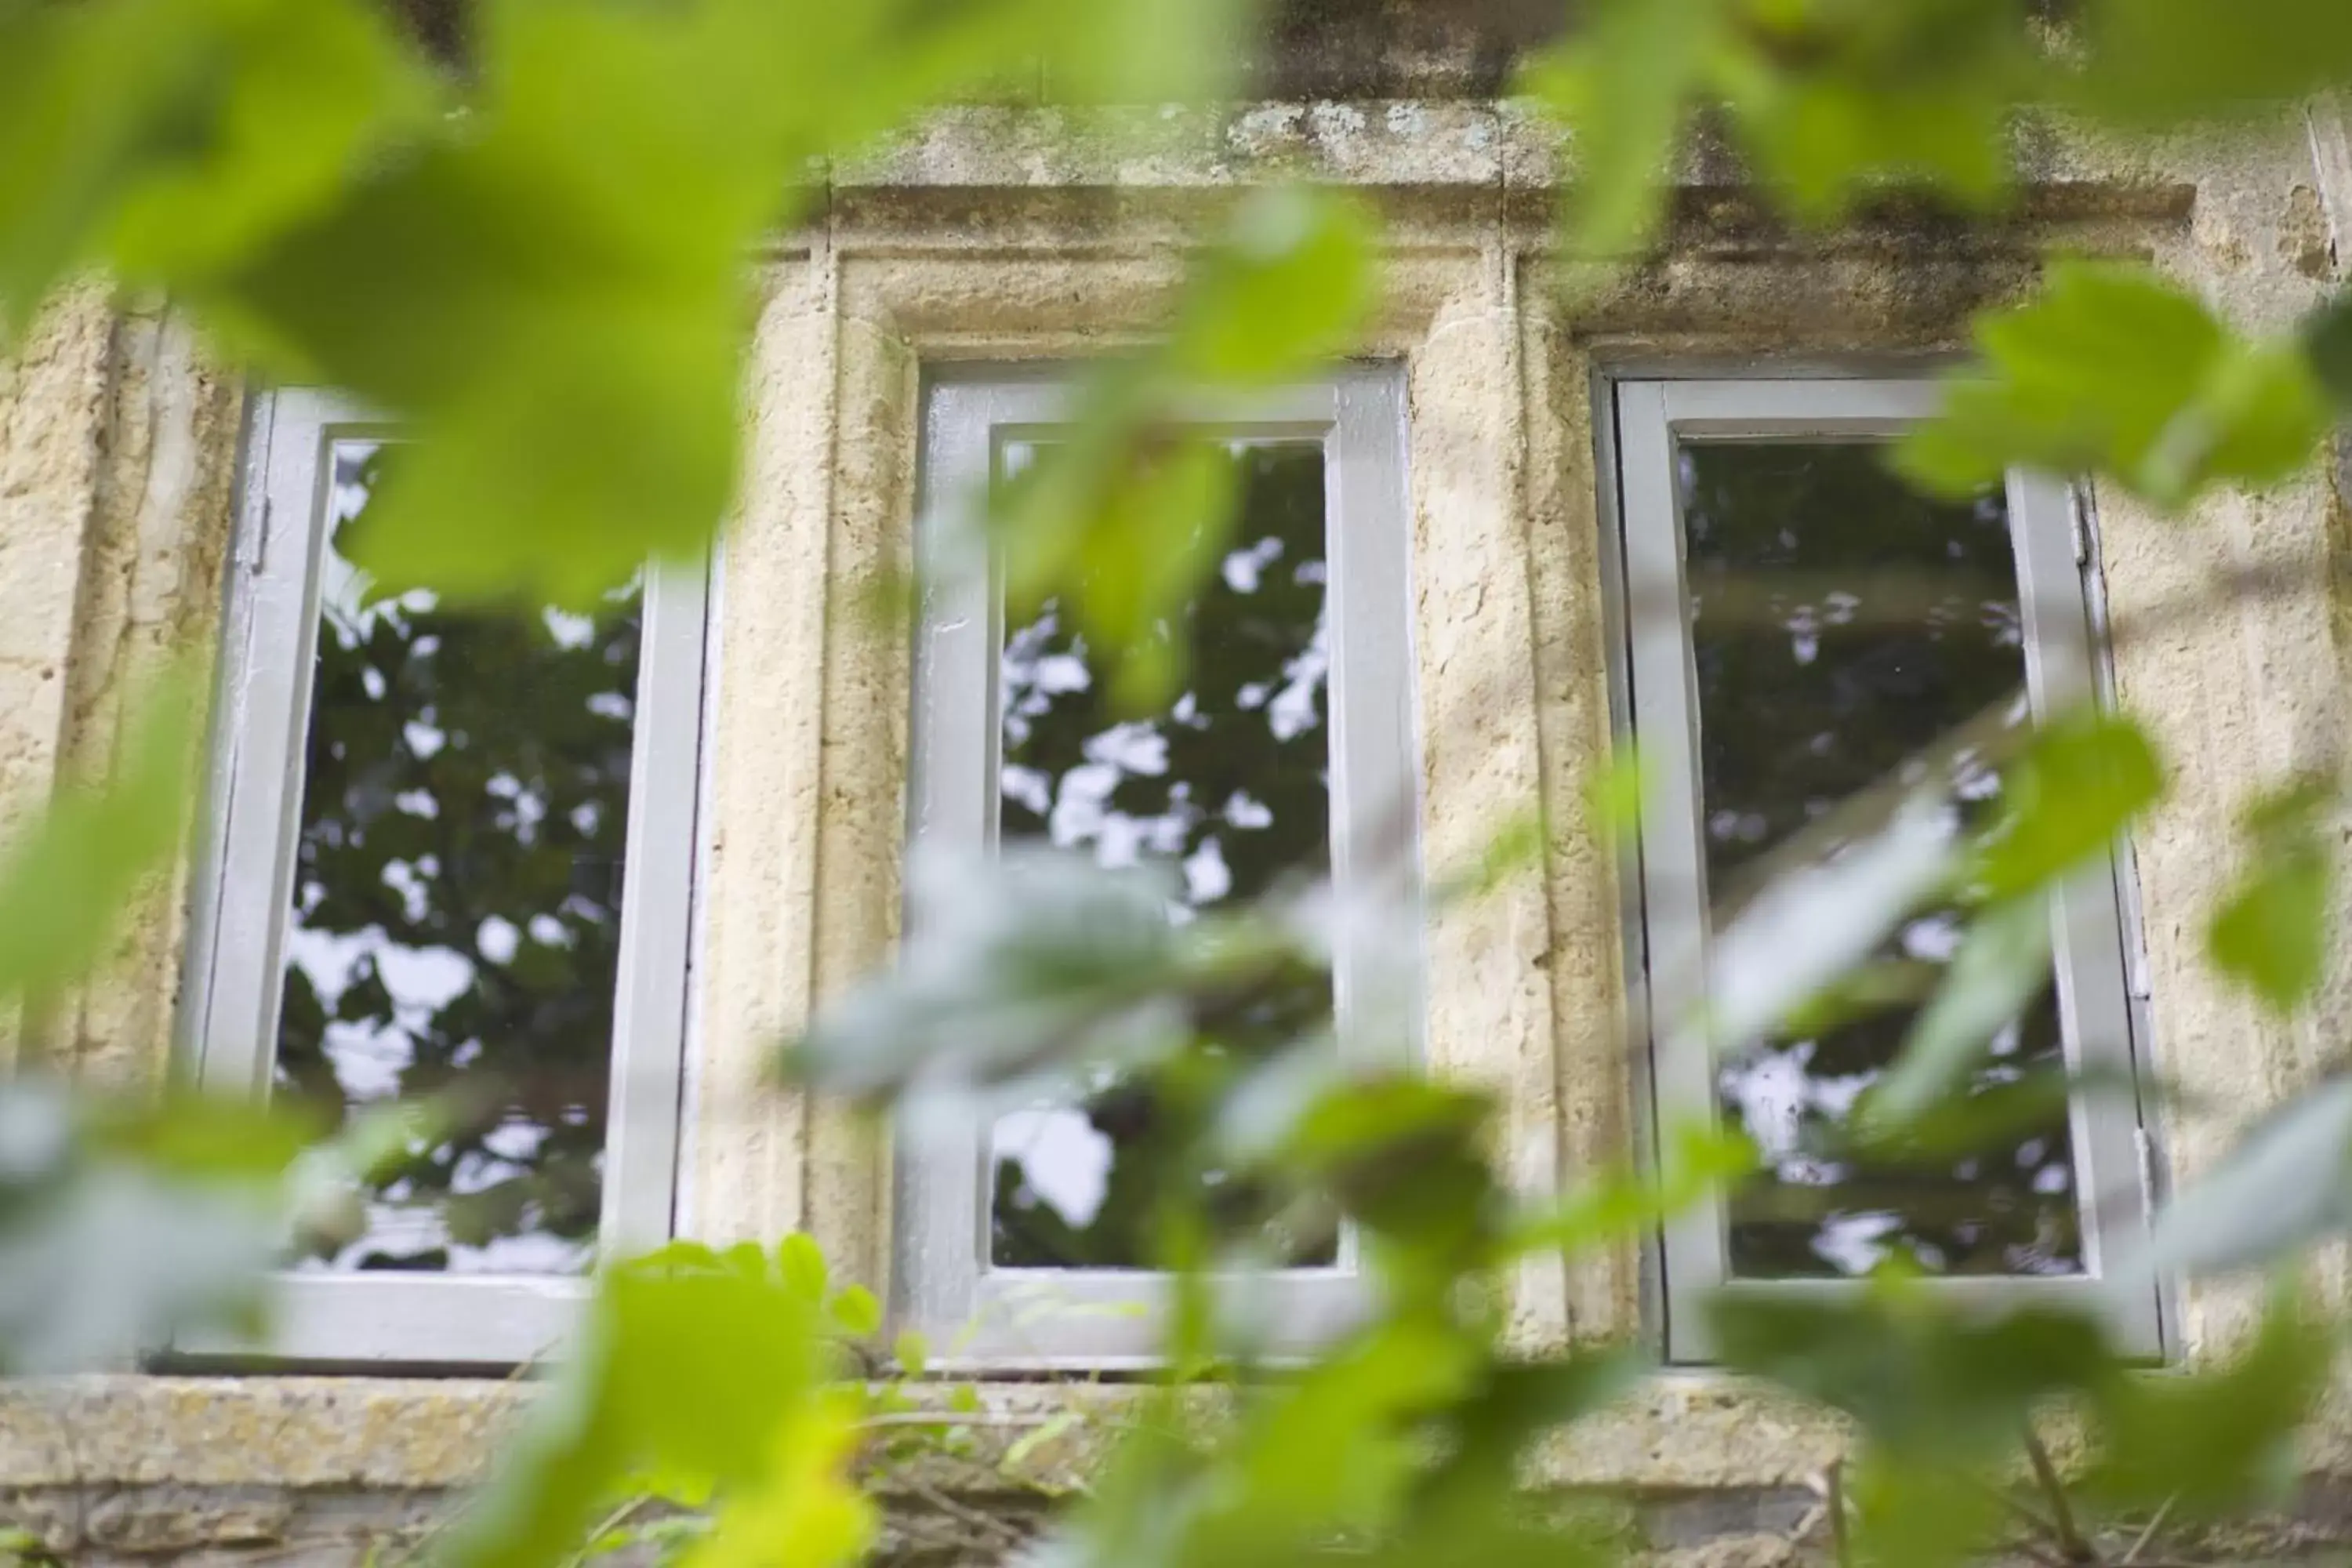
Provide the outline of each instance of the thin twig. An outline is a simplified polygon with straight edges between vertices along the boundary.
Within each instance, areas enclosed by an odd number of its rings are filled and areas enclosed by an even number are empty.
[[[655,1496],[650,1492],[640,1492],[613,1510],[588,1531],[580,1549],[568,1561],[575,1566],[585,1562],[590,1551],[607,1534],[624,1525]]]
[[[987,1512],[961,1502],[935,1485],[908,1477],[899,1479],[907,1489],[938,1510],[1009,1546],[1021,1544],[1028,1540],[1028,1533]]]
[[[2068,1563],[2098,1563],[2099,1554],[2082,1535],[2076,1524],[2062,1480],[2039,1436],[2029,1426],[2024,1435],[2025,1446],[2034,1474],[2051,1505],[2053,1531]]]
[[[2125,1568],[2137,1563],[2143,1552],[2167,1520],[2177,1500],[2177,1495],[2166,1498],[2120,1561]]]
[[[869,1429],[898,1426],[961,1426],[1001,1427],[1042,1426],[1050,1417],[1024,1413],[945,1412],[898,1412],[870,1415],[856,1423],[857,1429]]]

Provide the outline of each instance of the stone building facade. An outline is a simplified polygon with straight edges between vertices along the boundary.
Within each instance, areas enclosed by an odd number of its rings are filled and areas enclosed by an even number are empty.
[[[1393,71],[1392,96],[1264,100],[1214,113],[987,108],[945,113],[864,166],[834,174],[818,224],[775,245],[743,393],[749,458],[709,605],[691,995],[677,1136],[675,1233],[718,1241],[811,1231],[845,1274],[887,1282],[894,1271],[892,1154],[858,1121],[775,1090],[762,1071],[769,1045],[889,952],[899,924],[913,668],[906,644],[853,611],[866,584],[911,558],[926,375],[951,363],[1072,361],[1150,333],[1172,293],[1192,219],[1219,192],[1300,174],[1361,191],[1389,220],[1387,293],[1369,353],[1402,378],[1422,862],[1458,862],[1498,817],[1539,810],[1553,827],[1543,857],[1489,900],[1448,907],[1425,934],[1423,1053],[1432,1069],[1495,1087],[1508,1110],[1499,1157],[1525,1190],[1547,1191],[1635,1147],[1643,1100],[1624,1051],[1629,1000],[1626,873],[1575,804],[1612,745],[1612,622],[1604,539],[1612,378],[1693,365],[1722,374],[1908,374],[1961,348],[1971,311],[2027,289],[2052,248],[2148,258],[2247,327],[2284,329],[2336,286],[2352,203],[2352,141],[2327,112],[2235,139],[2120,145],[2052,132],[2021,137],[2022,208],[1993,228],[1893,217],[1813,237],[1776,227],[1706,155],[1681,170],[1665,252],[1625,271],[1564,262],[1552,246],[1552,202],[1570,163],[1548,135],[1477,79]],[[2265,494],[2213,496],[2185,523],[2101,490],[2090,510],[2107,625],[2163,624],[2113,643],[2116,693],[2148,722],[2176,773],[2175,794],[2132,845],[2150,1053],[2197,1107],[2155,1126],[2155,1167],[2174,1181],[2206,1167],[2245,1123],[2337,1059],[2352,985],[2339,967],[2317,1009],[2284,1026],[2222,985],[2200,956],[2203,914],[2231,872],[2235,814],[2266,783],[2341,752],[2347,671],[2334,587],[2347,540],[2340,477],[2317,470]],[[114,752],[129,694],[177,647],[217,648],[235,584],[253,390],[217,371],[172,308],[90,285],[56,301],[0,385],[0,826]],[[491,1460],[528,1389],[493,1369],[224,1368],[196,1361],[0,1392],[0,1512],[72,1561],[362,1562],[371,1541],[414,1539]],[[1548,1480],[1637,1493],[1656,1543],[1705,1562],[1780,1560],[1843,1433],[1696,1366],[1675,1372],[1548,1458]],[[158,1082],[178,1033],[194,868],[150,896],[107,981],[15,1033],[88,1081],[127,1089]],[[1658,1331],[1651,1260],[1632,1245],[1515,1280],[1512,1331],[1529,1351]],[[2254,1304],[2233,1288],[2197,1286],[2169,1303],[2167,1351],[2192,1362],[2237,1343]],[[984,1385],[1000,1428],[1116,1391],[1009,1378]],[[2255,570],[2285,589],[2183,621],[2161,608],[2214,574]],[[2314,1437],[2315,1476],[2352,1475],[2352,1422],[2332,1417]],[[909,1514],[909,1552],[955,1539]]]

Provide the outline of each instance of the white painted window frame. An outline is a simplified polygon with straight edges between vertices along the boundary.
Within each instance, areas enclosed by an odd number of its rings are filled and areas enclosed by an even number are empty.
[[[1327,555],[1329,569],[1332,872],[1343,897],[1384,867],[1412,898],[1418,866],[1381,839],[1418,822],[1419,755],[1415,716],[1402,367],[1364,364],[1240,403],[1203,405],[1201,426],[1235,439],[1320,444],[1325,454]],[[976,515],[1008,443],[1035,439],[1067,423],[1074,374],[1068,367],[946,366],[926,378],[917,533],[918,574],[910,849],[994,847],[999,806],[996,689],[1004,621],[996,572],[966,542],[980,536]],[[919,1134],[898,1138],[894,1318],[925,1335],[940,1364],[995,1369],[1097,1370],[1150,1365],[1165,1319],[1169,1277],[1145,1270],[1009,1268],[991,1265],[987,1130],[979,1117],[944,1131],[927,1119]],[[1292,1356],[1327,1341],[1361,1317],[1368,1289],[1350,1235],[1334,1265],[1223,1279],[1219,1288],[1264,1312],[1269,1353]],[[1335,966],[1335,1008],[1341,1051],[1371,1056],[1417,1048],[1420,984],[1383,973],[1381,994],[1409,998],[1410,1039],[1373,1038],[1350,1026],[1374,953],[1369,939],[1341,947]]]
[[[1889,438],[1937,412],[1943,395],[1937,382],[1914,379],[1804,376],[1684,379],[1627,377],[1611,382],[1614,415],[1612,482],[1614,618],[1622,637],[1619,721],[1641,749],[1646,779],[1638,869],[1644,1013],[1653,1021],[1650,1067],[1654,1113],[1664,1122],[1719,1116],[1712,1054],[1700,1036],[1666,1027],[1688,1012],[1705,983],[1708,910],[1696,746],[1698,715],[1675,450],[1678,442]],[[2150,1204],[2144,1135],[2136,1109],[2110,1096],[2071,1109],[2076,1188],[2084,1202],[2084,1272],[2078,1276],[1973,1278],[1937,1281],[1936,1289],[1986,1305],[2039,1300],[2088,1304],[2106,1314],[2123,1347],[2151,1357],[2163,1353],[2160,1291],[2108,1289],[2101,1263],[2147,1230]],[[2012,470],[2005,489],[2022,611],[2028,694],[2037,719],[2102,696],[2102,649],[2094,624],[2084,519],[2073,486],[2048,474]],[[2069,880],[2052,900],[2059,1012],[2068,1064],[2134,1068],[2136,1023],[2124,910],[2124,868],[2111,856]],[[1700,1302],[1716,1289],[1796,1298],[1853,1289],[1851,1281],[1731,1279],[1726,1205],[1718,1195],[1666,1225],[1659,1261],[1666,1354],[1672,1362],[1706,1363],[1715,1356]],[[1685,607],[1671,616],[1650,608],[1666,603]]]
[[[219,667],[180,1032],[181,1058],[206,1090],[266,1096],[270,1090],[283,984],[282,958],[298,845],[334,443],[398,437],[398,428],[331,392],[295,388],[257,395],[250,407]],[[656,1246],[670,1237],[676,1192],[698,839],[698,809],[709,604],[708,563],[653,563],[646,571],[627,826],[599,1253]],[[175,1353],[374,1366],[521,1365],[560,1348],[591,1288],[583,1277],[289,1271],[278,1276],[272,1332],[261,1345],[213,1342],[176,1345]]]

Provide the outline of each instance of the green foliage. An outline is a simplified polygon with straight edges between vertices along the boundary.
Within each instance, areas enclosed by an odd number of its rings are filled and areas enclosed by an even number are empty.
[[[2250,1507],[2284,1504],[2301,1475],[2295,1436],[2324,1397],[2342,1335],[2310,1320],[2284,1291],[2274,1300],[2257,1340],[2234,1359],[2189,1376],[2120,1378],[2103,1394],[2102,1451],[2082,1485],[2086,1496],[2111,1510],[2168,1507],[2182,1518],[2212,1517]]]
[[[482,1496],[443,1560],[457,1568],[518,1568],[562,1561],[600,1503],[633,1478],[655,1473],[667,1495],[720,1500],[720,1531],[700,1550],[715,1563],[769,1559],[788,1549],[796,1560],[823,1564],[850,1559],[872,1534],[873,1509],[846,1477],[860,1397],[840,1384],[839,1323],[865,1321],[872,1298],[831,1289],[822,1258],[805,1237],[790,1237],[773,1254],[749,1244],[722,1252],[683,1242],[607,1269],[583,1332],[517,1456]]]
[[[1657,1172],[1637,1167],[1604,1173],[1563,1200],[1556,1210],[1528,1215],[1509,1232],[1509,1250],[1528,1252],[1546,1247],[1573,1256],[1627,1235],[1645,1233],[1756,1171],[1759,1157],[1752,1142],[1739,1131],[1702,1123],[1676,1128]]]
[[[2029,895],[1986,910],[1969,928],[1940,986],[1906,1038],[1901,1057],[1870,1090],[1864,1111],[1866,1120],[1900,1126],[1912,1122],[1943,1102],[1969,1078],[1992,1036],[2017,1017],[2050,983],[2051,913],[2044,898]]]
[[[351,0],[100,0],[72,6],[16,0],[0,8],[0,342],[16,334],[67,270],[104,259],[138,280],[173,281],[206,275],[334,199],[378,138],[419,121],[432,100],[425,76],[401,54],[376,10]]]
[[[1222,444],[1191,423],[1204,395],[1244,394],[1307,375],[1353,343],[1369,319],[1378,290],[1371,218],[1351,195],[1325,188],[1277,187],[1250,193],[1235,205],[1224,232],[1198,259],[1163,342],[1143,356],[1110,360],[1097,371],[1075,402],[1087,416],[1006,484],[993,509],[1009,615],[1018,623],[1063,595],[1079,632],[1110,668],[1113,695],[1129,710],[1143,710],[1172,696],[1185,672],[1187,647],[1172,626],[1230,539],[1239,491]]]
[[[2334,1078],[2296,1095],[2245,1133],[2229,1157],[2179,1195],[2159,1214],[2148,1250],[2114,1270],[2121,1279],[2215,1272],[2269,1264],[2352,1225],[2352,1079]]]
[[[472,72],[462,91],[441,89],[425,66],[356,0],[99,0],[73,7],[13,0],[0,16],[0,295],[21,323],[67,268],[89,260],[179,291],[227,342],[270,374],[337,385],[405,424],[415,439],[390,473],[357,552],[382,583],[471,600],[514,597],[583,604],[652,555],[690,555],[714,530],[732,489],[739,358],[752,306],[745,258],[804,200],[813,161],[855,153],[921,105],[987,84],[1038,59],[1073,94],[1201,92],[1230,68],[1236,5],[1108,7],[1066,0],[982,0],[969,5],[711,0],[659,7],[606,0],[489,0],[474,18]],[[1232,266],[1203,269],[1203,298],[1232,300],[1192,336],[1215,367],[1240,374],[1289,342],[1324,347],[1363,295],[1328,225],[1286,223],[1279,212],[1250,227]],[[1299,262],[1323,268],[1312,291],[1281,280]]]
[[[258,372],[341,385],[406,425],[350,546],[383,584],[476,600],[590,604],[646,559],[703,549],[736,481],[735,399],[761,238],[803,211],[825,160],[856,154],[926,104],[1037,75],[1061,98],[1197,96],[1234,80],[1239,0],[488,0],[463,80],[429,66],[358,0],[0,0],[0,310],[13,332],[69,269],[91,261],[172,292]],[[1298,1010],[1294,1051],[1234,1052],[1232,1017],[1328,989],[1328,936],[1264,885],[1178,926],[1168,883],[1013,854],[990,867],[920,868],[908,961],[821,1015],[789,1061],[816,1087],[859,1099],[1062,1089],[1110,1070],[1173,1118],[1145,1183],[1157,1260],[1180,1267],[1171,1360],[1186,1375],[1252,1347],[1201,1271],[1264,1250],[1273,1224],[1351,1227],[1379,1289],[1371,1315],[1294,1376],[1253,1382],[1222,1427],[1188,1426],[1171,1389],[1042,1555],[1063,1565],[1249,1567],[1343,1546],[1380,1564],[1601,1560],[1600,1532],[1534,1521],[1516,1489],[1535,1445],[1615,1398],[1642,1366],[1612,1352],[1526,1365],[1505,1352],[1499,1277],[1528,1255],[1622,1245],[1756,1167],[1744,1139],[1677,1131],[1657,1172],[1630,1167],[1531,1210],[1496,1174],[1492,1097],[1400,1071],[1340,1070]],[[1716,104],[1769,199],[1816,224],[1897,188],[1980,209],[2006,194],[2011,111],[2046,100],[2136,125],[2276,101],[2352,76],[2352,20],[2323,0],[2090,0],[2072,60],[2053,61],[2022,0],[1615,0],[1528,79],[1576,128],[1575,244],[1605,258],[1647,242],[1693,106]],[[457,1563],[520,1565],[656,1540],[709,1565],[847,1563],[873,1541],[877,1516],[851,1473],[877,1409],[904,1415],[903,1392],[856,1386],[882,1307],[798,1237],[771,1251],[678,1247],[612,1269],[531,1435],[446,1554]],[[1713,1314],[1727,1363],[1853,1415],[1874,1445],[1850,1482],[1862,1557],[1916,1568],[1989,1537],[1999,1464],[2052,1400],[2088,1409],[2104,1440],[2085,1493],[2107,1507],[2222,1510],[2276,1490],[2335,1339],[2281,1310],[2238,1364],[2169,1383],[2130,1374],[2091,1318],[2039,1307],[1983,1314],[1894,1274],[1837,1299],[1727,1295]],[[1069,430],[1005,483],[992,510],[1016,614],[1060,605],[1131,712],[1167,700],[1193,667],[1176,626],[1229,541],[1244,476],[1185,423],[1200,399],[1276,387],[1351,349],[1377,307],[1376,226],[1349,197],[1286,187],[1247,194],[1201,252],[1161,342],[1102,367]],[[2155,752],[2127,719],[2074,715],[2040,733],[2011,770],[1991,826],[1967,838],[1929,798],[1750,901],[1717,945],[1719,1038],[1751,1045],[1803,1011],[1920,1002],[1920,973],[1872,960],[1907,913],[1959,902],[1975,923],[1859,1131],[1911,1159],[2044,1125],[2065,1094],[2119,1088],[2051,1072],[1987,1088],[1979,1058],[2047,974],[2047,893],[2112,845],[2163,788]],[[2065,263],[2040,299],[1980,324],[1984,366],[1904,453],[1915,479],[1968,495],[2013,464],[2106,474],[2161,504],[2293,472],[2352,395],[2352,309],[2323,310],[2294,342],[2243,341],[2197,301],[2133,268]],[[46,1089],[0,1091],[0,1372],[81,1366],[201,1324],[249,1325],[257,1274],[278,1253],[280,1173],[308,1130],[204,1105],[79,1113]],[[101,954],[115,913],[178,840],[197,701],[185,685],[140,724],[112,780],[68,797],[0,870],[0,994],[49,994]],[[2109,1261],[2115,1289],[2143,1287],[2147,1270],[2265,1265],[2352,1223],[2352,1081],[2303,1095],[2166,1212],[2146,1256]],[[2330,796],[2302,785],[2251,813],[2252,867],[2213,921],[2215,963],[2281,1010],[2315,990],[2328,947]],[[305,854],[355,888],[430,835],[381,812],[405,742],[355,718],[311,763]],[[339,1179],[426,1184],[481,1109],[453,1100],[436,1121],[362,1123],[331,1162]],[[528,1055],[536,1038],[483,987],[433,1022],[428,1079],[472,1038]],[[432,678],[390,617],[324,657],[321,681]],[[344,1005],[295,988],[288,1070],[324,1091],[314,1042]],[[711,1521],[591,1529],[617,1493],[710,1509]],[[404,927],[373,895],[307,910],[321,932]],[[539,953],[523,1000],[578,1003],[596,984]],[[450,1217],[461,1237],[510,1226],[527,1194],[493,1191]],[[412,923],[446,936],[484,914],[445,887]],[[433,621],[453,660],[487,665],[499,634]],[[1539,826],[1503,837],[1469,889],[1541,845]],[[1630,770],[1603,789],[1622,826],[1640,790]],[[900,1371],[920,1376],[929,1348],[901,1337]],[[523,855],[500,880],[552,888]]]
[[[921,861],[910,868],[910,924],[917,934],[896,974],[869,982],[827,1012],[787,1054],[787,1069],[834,1093],[856,1098],[882,1098],[927,1081],[985,1084],[1047,1075],[1079,1061],[1141,1062],[1172,1048],[1176,1024],[1162,998],[1201,970],[1221,967],[1213,933],[1171,927],[1166,917],[1167,889],[1160,879],[1144,873],[1108,874],[1066,856],[1015,852],[984,859]]]
[[[1739,48],[1724,68],[1724,83],[1742,137],[1761,175],[1793,216],[1813,224],[1833,220],[1857,200],[1888,187],[1926,187],[1966,208],[1985,209],[2006,197],[2011,181],[2008,122],[2017,105],[2036,92],[2040,60],[2025,25],[2028,7],[2012,0],[1920,0],[1893,6],[1866,0],[1813,0],[1810,3],[1751,5],[1744,8]]]
[[[2331,822],[2337,800],[2332,785],[2305,780],[2257,803],[2244,815],[2243,830],[2252,843],[2253,860],[2215,913],[2207,936],[2213,963],[2280,1013],[2289,1013],[2315,992],[2322,980],[2330,948],[2335,874]]]
[[[1580,188],[1570,212],[1574,243],[1580,251],[1608,258],[1639,248],[1657,222],[1669,161],[1678,149],[1685,110],[1709,82],[1711,56],[1725,46],[1730,6],[1723,0],[1662,0],[1655,4],[1620,3],[1592,8],[1584,31],[1528,69],[1522,89],[1573,130]]]
[[[45,817],[0,860],[0,1001],[51,990],[78,977],[98,961],[142,883],[179,844],[204,708],[194,672],[183,669],[158,680],[130,725],[119,765],[106,777],[70,787],[57,799]]]
[[[1683,143],[1685,120],[1700,103],[1721,104],[1729,140],[1751,160],[1760,183],[1792,218],[1823,225],[1885,191],[1924,187],[1970,209],[1996,205],[2011,188],[2008,122],[2017,106],[2041,92],[2042,62],[2027,25],[2028,8],[2015,0],[1920,0],[1898,5],[1863,0],[1622,0],[1591,8],[1584,26],[1529,68],[1522,87],[1571,132],[1580,185],[1570,203],[1570,243],[1580,253],[1610,258],[1646,245],[1664,213],[1664,175]]]
[[[1711,1326],[1725,1365],[1763,1377],[1851,1415],[1877,1445],[1909,1460],[1957,1461],[1986,1458],[2011,1444],[2032,1413],[2053,1396],[2102,1387],[2115,1366],[2095,1320],[2073,1311],[2029,1306],[1990,1315],[1971,1311],[1915,1278],[1885,1273],[1849,1294],[1811,1299],[1729,1294],[1714,1303]]]
[[[1905,474],[1933,491],[1965,496],[2019,465],[2063,473],[2096,469],[2164,507],[2178,507],[2214,482],[2267,485],[2306,463],[2326,426],[2326,404],[2308,361],[2292,345],[2246,342],[2220,322],[2201,302],[2138,268],[2072,260],[2053,266],[2042,295],[2021,307],[1979,318],[1975,332],[1985,367],[1955,375],[1942,416],[1914,433],[1901,448]]]
[[[281,1232],[278,1180],[302,1142],[301,1125],[245,1101],[218,1102],[177,1097],[149,1107],[77,1108],[62,1090],[36,1079],[0,1086],[0,1377],[99,1369],[163,1347],[184,1331],[250,1331],[261,1321],[261,1273],[278,1254]]]
[[[1969,883],[1987,900],[2016,899],[2044,890],[2084,862],[2108,849],[2137,816],[2158,799],[2164,786],[2160,763],[2140,727],[2126,716],[2082,711],[2061,717],[2042,730],[2005,775],[2000,816],[1981,837],[1968,870]]]
[[[2085,63],[2071,87],[2078,106],[2126,125],[2161,127],[2189,117],[2214,115],[2242,118],[2275,113],[2285,104],[2352,79],[2352,14],[2327,0],[2103,0],[2084,7],[2083,36]]]

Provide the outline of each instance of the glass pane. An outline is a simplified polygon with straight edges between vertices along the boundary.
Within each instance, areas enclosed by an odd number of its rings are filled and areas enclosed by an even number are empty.
[[[277,1063],[278,1092],[323,1103],[335,1118],[394,1098],[449,1093],[458,1109],[448,1138],[388,1174],[368,1195],[366,1234],[313,1268],[565,1273],[587,1263],[598,1221],[640,624],[638,588],[616,589],[593,613],[471,614],[442,610],[429,592],[369,600],[366,579],[330,546],[322,562],[321,607]],[[364,507],[377,454],[372,443],[341,442],[334,447],[330,523],[340,528]]]
[[[1885,779],[1955,727],[2012,698],[2024,678],[2021,615],[2005,502],[1998,493],[1957,505],[1921,499],[1893,478],[1872,444],[1692,444],[1679,452],[1697,681],[1706,863],[1718,922],[1764,857],[1856,793]],[[1754,1277],[1855,1275],[1898,1253],[1937,1274],[2074,1273],[2082,1268],[2079,1215],[2064,1118],[2012,1144],[1946,1167],[1864,1167],[1825,1155],[1819,1132],[1843,1116],[1896,1053],[1916,1009],[1898,1007],[1814,1036],[1779,1039],[1719,1075],[1722,1101],[1766,1152],[1767,1171],[1731,1203],[1729,1251],[1734,1273]],[[2022,1018],[1997,1036],[1979,1088],[2063,1060],[2055,998],[2047,989]],[[1909,921],[1881,956],[1934,967],[1949,961],[1959,930],[1952,912],[1937,910]],[[1979,814],[1998,793],[1998,779],[1979,757],[1964,752],[1952,765],[1955,794]],[[2022,703],[2012,703],[2006,722],[2024,721]]]
[[[1179,628],[1190,646],[1189,687],[1160,715],[1118,718],[1085,646],[1052,605],[1025,625],[1009,627],[1000,664],[1000,837],[1040,838],[1088,852],[1106,868],[1159,861],[1179,868],[1182,890],[1175,919],[1260,894],[1284,879],[1328,874],[1329,742],[1323,457],[1319,447],[1271,445],[1234,448],[1244,500],[1232,543]],[[1192,1131],[1183,1110],[1134,1084],[1107,1080],[1081,1106],[1042,1105],[1002,1117],[993,1131],[992,1262],[1018,1267],[1139,1267],[1150,1262],[1150,1209],[1158,1174]],[[1328,1024],[1329,983],[1316,973],[1267,995],[1241,1016],[1202,1026],[1211,1055],[1257,1055]],[[1332,1239],[1276,1238],[1297,1263],[1329,1262]],[[1220,1194],[1241,1210],[1247,1194]]]

